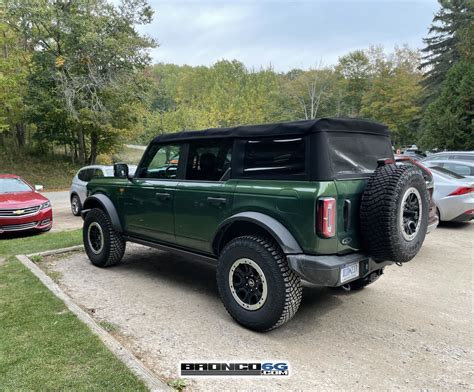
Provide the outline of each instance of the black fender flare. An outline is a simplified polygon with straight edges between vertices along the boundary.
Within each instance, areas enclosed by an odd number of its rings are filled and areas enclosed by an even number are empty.
[[[107,195],[103,194],[93,194],[95,195],[88,196],[85,201],[83,207],[81,215],[84,220],[88,212],[99,204],[101,208],[107,213],[110,219],[113,229],[118,232],[123,232],[122,226],[116,209],[113,203]]]
[[[301,254],[303,251],[296,239],[284,225],[274,218],[266,214],[250,211],[238,213],[224,220],[218,227],[212,239],[212,249],[217,253],[217,249],[219,249],[219,243],[224,236],[226,231],[230,228],[233,223],[238,222],[250,222],[259,226],[268,232],[277,242],[285,254]]]

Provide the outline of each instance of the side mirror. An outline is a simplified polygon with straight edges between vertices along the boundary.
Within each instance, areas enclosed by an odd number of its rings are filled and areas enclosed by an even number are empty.
[[[43,185],[35,185],[34,187],[35,191],[40,192],[44,190],[44,189]]]
[[[113,165],[114,173],[114,177],[119,178],[128,178],[129,176],[129,169],[127,164],[123,163],[117,163]]]

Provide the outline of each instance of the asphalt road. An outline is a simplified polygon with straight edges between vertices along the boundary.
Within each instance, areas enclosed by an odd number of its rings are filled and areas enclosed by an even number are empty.
[[[52,231],[56,231],[69,230],[81,228],[83,222],[81,217],[75,217],[71,212],[69,196],[69,191],[61,191],[59,192],[43,192],[42,194],[50,200],[52,204],[53,208],[53,226]]]
[[[420,253],[414,260],[402,267],[390,266],[377,282],[361,291],[348,293],[305,285],[302,306],[292,321],[269,333],[256,333],[238,326],[226,312],[218,297],[213,266],[200,263],[136,245],[128,247],[123,264],[107,269],[94,268],[82,251],[51,259],[44,265],[60,274],[59,283],[77,303],[89,310],[93,317],[116,326],[114,334],[159,376],[169,379],[179,378],[178,367],[180,361],[197,360],[217,361],[287,360],[292,368],[290,378],[225,379],[191,379],[187,390],[342,390],[370,389],[375,390],[470,390],[474,384],[473,274],[474,223],[440,227],[428,236]]]

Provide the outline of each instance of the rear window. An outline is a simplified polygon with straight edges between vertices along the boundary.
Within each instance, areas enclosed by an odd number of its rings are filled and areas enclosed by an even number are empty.
[[[372,173],[377,166],[377,160],[385,158],[393,158],[393,153],[389,137],[377,135],[356,133],[333,132],[335,133],[328,133],[328,144],[332,167],[335,176],[339,176]]]
[[[243,172],[246,177],[253,176],[291,176],[305,173],[306,152],[305,143],[305,139],[301,137],[294,138],[279,138],[250,140],[245,143],[245,155],[244,159]]]

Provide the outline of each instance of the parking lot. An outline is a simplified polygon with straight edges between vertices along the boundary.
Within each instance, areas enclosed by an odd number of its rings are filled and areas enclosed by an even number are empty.
[[[218,297],[213,266],[135,245],[129,246],[123,264],[109,269],[100,269],[92,266],[83,252],[47,258],[42,267],[56,272],[61,286],[79,304],[98,320],[110,323],[113,334],[135,353],[156,374],[169,380],[178,378],[178,362],[190,360],[288,360],[291,367],[290,378],[252,379],[194,379],[187,382],[190,390],[228,390],[251,389],[255,390],[366,389],[457,389],[471,389],[473,382],[473,271],[474,223],[443,226],[428,236],[422,250],[414,260],[402,267],[390,266],[383,277],[373,285],[359,292],[343,292],[305,285],[301,308],[293,320],[280,328],[268,333],[256,333],[238,326],[226,312]]]

